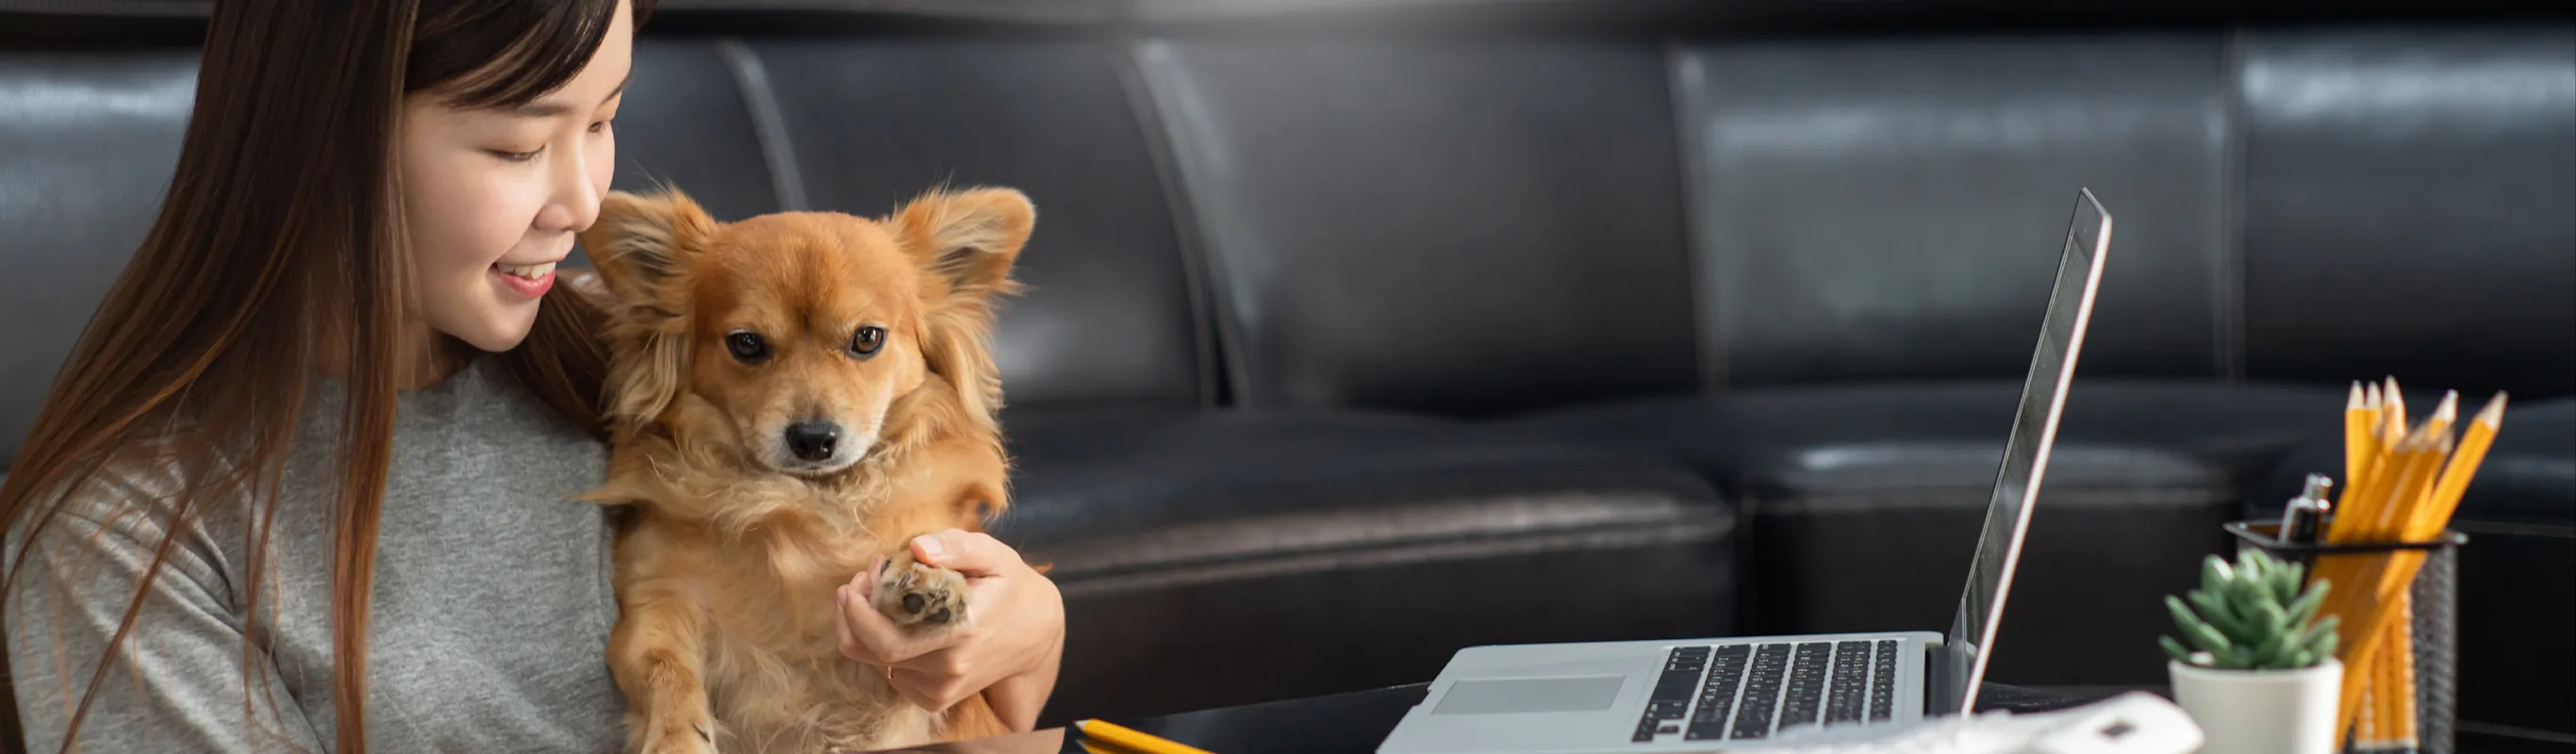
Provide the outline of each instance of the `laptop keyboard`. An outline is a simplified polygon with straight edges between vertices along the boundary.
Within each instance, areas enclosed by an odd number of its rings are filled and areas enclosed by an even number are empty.
[[[1685,740],[1761,740],[1785,726],[1886,721],[1893,719],[1898,640],[1853,640],[1679,647],[1671,650],[1632,740],[1651,743],[1659,733],[1681,733]]]

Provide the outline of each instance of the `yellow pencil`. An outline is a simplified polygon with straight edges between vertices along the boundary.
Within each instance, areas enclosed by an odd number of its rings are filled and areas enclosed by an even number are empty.
[[[2395,438],[2404,436],[2408,417],[2403,397],[2396,379],[2392,376],[2385,378],[2383,394],[2384,403],[2383,420],[2387,422],[2391,429],[2390,435],[2392,443]]]
[[[2350,566],[2339,570],[2335,584],[2352,586],[2329,593],[2325,612],[2345,617],[2339,629],[2347,667],[2342,693],[2344,728],[2358,714],[2364,686],[2372,681],[2379,641],[2386,633],[2386,620],[2395,605],[2393,591],[2402,593],[2405,581],[2413,577],[2412,568],[2390,568],[2392,558],[2384,554],[2354,556]],[[2387,542],[2401,535],[2399,524],[2411,518],[2411,510],[2428,494],[2441,459],[2447,455],[2452,441],[2435,422],[2429,422],[2400,444],[2387,463],[2398,468],[2398,479],[2368,512],[2376,521],[2361,528],[2354,541]]]
[[[2429,538],[2445,529],[2500,428],[2501,417],[2506,405],[2506,395],[2498,392],[2475,416],[2460,438],[2458,446],[2433,489],[2431,497],[2410,521],[2405,536],[2411,541]]]
[[[2360,383],[2356,381],[2352,386],[2346,412],[2345,438],[2346,442],[2345,458],[2346,464],[2342,483],[2347,487],[2356,483],[2373,450],[2368,445],[2376,408],[2370,404]]]
[[[2447,528],[2447,524],[2500,427],[2506,396],[2498,393],[2474,416],[2431,491],[2415,508],[2401,535],[2402,541],[2414,542],[2431,540]],[[2416,709],[2413,638],[2411,632],[2412,608],[2407,589],[2426,555],[2420,551],[2399,552],[2390,567],[2382,590],[2392,581],[2397,589],[2397,608],[2389,618],[2380,663],[2391,667],[2393,677],[2385,692],[2396,704],[2393,730],[2388,734],[2397,746],[2412,749],[2419,744],[2420,711]]]
[[[2365,482],[2350,490],[2339,506],[2327,542],[2384,542],[2398,537],[2422,491],[2429,488],[2445,454],[2448,424],[2438,412],[2423,425],[2408,431],[2403,399],[2393,377],[2383,386],[2374,458],[2366,463]],[[2386,577],[2389,558],[2386,554],[2349,554],[2320,557],[2315,573],[2341,588],[2329,592],[2323,613],[2346,617],[2338,632],[2346,671],[2343,679],[2338,730],[2348,730],[2378,706],[2365,701],[2363,691],[2374,685],[2377,640],[2383,626],[2375,619],[2386,607],[2380,585]]]
[[[2418,712],[2414,707],[2413,651],[2407,591],[2427,554],[2408,549],[2382,559],[2377,568],[2363,567],[2358,574],[2337,573],[2357,580],[2335,582],[2370,585],[2369,593],[2348,595],[2329,611],[2346,617],[2345,639],[2360,641],[2344,647],[2348,672],[2343,695],[2342,725],[2349,730],[2358,717],[2385,715],[2374,727],[2402,742],[2415,739]],[[2444,531],[2500,426],[2506,396],[2499,394],[2480,410],[2455,445],[2447,431],[2410,440],[2432,439],[2439,457],[2447,459],[2428,486],[2419,476],[2389,498],[2398,508],[2395,530],[2372,531],[2368,541],[2428,542]],[[2457,407],[2448,398],[2430,424],[2447,425]],[[2396,705],[2385,712],[2364,697]],[[2365,678],[2374,688],[2366,695],[2360,685]],[[2358,679],[2349,672],[2363,670]]]
[[[1213,754],[1206,751],[1099,720],[1083,720],[1075,722],[1075,727],[1086,740],[1098,740],[1141,754]]]

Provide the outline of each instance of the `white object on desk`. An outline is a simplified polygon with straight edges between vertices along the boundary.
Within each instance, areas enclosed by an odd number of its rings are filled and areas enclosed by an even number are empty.
[[[1932,718],[1897,732],[1853,729],[1848,733],[1830,728],[1814,728],[1784,733],[1775,742],[1792,746],[1761,749],[1767,754],[2192,754],[2203,742],[2201,730],[2181,708],[2153,694],[2132,692],[2078,708],[2016,715],[1998,711],[1975,715]]]

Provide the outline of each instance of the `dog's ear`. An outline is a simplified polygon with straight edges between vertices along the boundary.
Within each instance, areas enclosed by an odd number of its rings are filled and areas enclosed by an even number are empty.
[[[656,419],[684,389],[689,324],[686,317],[687,263],[704,249],[714,232],[714,219],[689,198],[673,189],[649,196],[614,191],[604,197],[598,219],[578,237],[614,300],[610,337],[612,348],[609,418],[616,427],[631,428]]]
[[[931,275],[924,282],[924,298],[928,303],[918,334],[930,372],[949,382],[970,420],[991,430],[1002,402],[999,378],[988,348],[995,299],[1020,289],[1008,274],[1033,230],[1036,209],[1024,194],[1007,188],[979,188],[957,192],[935,191],[912,201],[889,220],[905,250]]]
[[[613,190],[603,198],[597,220],[577,237],[603,281],[622,307],[651,307],[669,300],[669,286],[679,276],[684,260],[702,247],[713,232],[714,220],[690,198],[674,189],[646,195]]]
[[[1008,188],[978,188],[955,192],[933,192],[917,198],[899,211],[894,221],[906,251],[945,280],[954,293],[983,297],[1014,292],[1008,273],[1032,233],[1036,208],[1023,193]]]

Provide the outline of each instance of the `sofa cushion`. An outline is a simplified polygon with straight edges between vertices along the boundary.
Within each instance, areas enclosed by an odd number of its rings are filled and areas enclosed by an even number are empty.
[[[2242,200],[2246,373],[2262,379],[2335,381],[2392,373],[2409,382],[2483,391],[2503,388],[2529,399],[2576,393],[2576,226],[2576,105],[2576,28],[2562,13],[2554,21],[2526,24],[2429,27],[2257,30],[2241,36],[2236,71],[2245,155]]]
[[[1339,412],[1013,411],[1005,419],[1016,463],[1014,507],[995,531],[1032,558],[1051,562],[1073,626],[1051,720],[1070,715],[1139,715],[1412,682],[1431,677],[1458,648],[1489,643],[1725,635],[1734,629],[1734,512],[1706,482],[1681,465],[1649,454],[1569,444],[1431,419]]]
[[[1235,397],[1249,406],[1393,410],[1470,415],[1650,394],[1694,385],[1692,308],[1662,44],[1651,40],[1218,36],[1147,40],[1136,55],[1202,235]]]
[[[2025,369],[2080,187],[2092,190],[2116,220],[2085,357],[2089,373],[2130,377],[2213,377],[2228,374],[2232,237],[2226,223],[2229,168],[2223,34],[2213,31],[2065,36],[1900,35],[1817,40],[1723,40],[1684,46],[1676,55],[1675,88],[1689,176],[1704,371],[1713,383],[1741,387],[1878,379],[2015,379]]]
[[[2019,393],[2018,383],[1982,382],[1933,385],[1779,389],[1665,399],[1531,417],[1520,425],[1551,436],[1666,454],[1702,470],[1739,503],[1749,520],[1743,540],[1757,585],[1748,585],[1747,629],[1767,634],[1875,630],[1943,630],[1949,625],[1989,500]],[[2165,626],[2160,596],[2191,587],[2196,558],[2225,545],[2220,525],[2236,513],[2237,488],[2311,433],[2338,420],[2342,396],[2319,390],[2182,383],[2081,381],[2071,388],[1993,661],[1993,677],[2012,683],[2151,683],[2164,676],[2153,638]]]
[[[176,163],[180,138],[194,98],[196,58],[193,49],[169,49],[106,56],[56,52],[0,51],[0,323],[0,419],[0,470],[8,469],[55,377],[83,327],[153,223]]]

